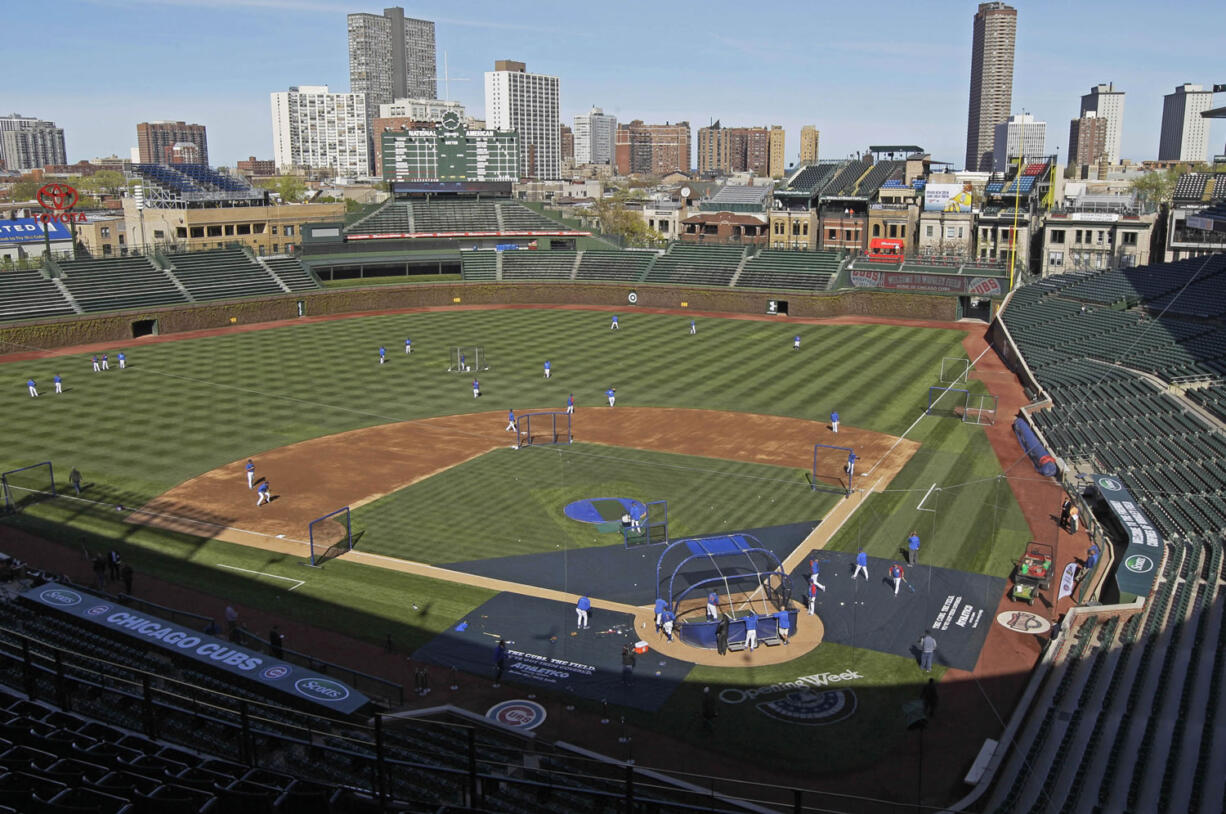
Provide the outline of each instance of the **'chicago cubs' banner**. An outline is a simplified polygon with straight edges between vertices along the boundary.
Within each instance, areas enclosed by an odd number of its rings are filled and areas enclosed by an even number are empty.
[[[44,228],[48,234],[50,240],[54,242],[71,240],[72,236],[68,227],[62,223],[54,221],[44,224],[33,218],[23,218],[10,220],[0,220],[0,244],[31,243],[37,243],[45,241]]]
[[[1092,475],[1092,482],[1114,515],[1128,535],[1129,541],[1116,573],[1116,581],[1120,591],[1143,597],[1148,595],[1153,585],[1164,551],[1162,536],[1134,500],[1121,481],[1115,477],[1103,475]]]
[[[133,610],[67,586],[50,583],[21,594],[23,599],[54,609],[118,635],[134,639],[148,647],[155,648],[246,678],[299,700],[304,700],[336,713],[347,714],[357,711],[369,703],[369,699],[344,683],[298,666],[285,663],[176,623]]]

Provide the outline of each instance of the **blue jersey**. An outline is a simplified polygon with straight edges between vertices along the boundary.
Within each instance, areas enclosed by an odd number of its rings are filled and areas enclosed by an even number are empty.
[[[662,616],[662,622],[670,622],[675,620],[675,614],[669,610],[665,610]]]
[[[819,561],[815,558],[810,560],[811,575],[818,575],[820,572],[820,565]]]
[[[745,617],[746,631],[756,631],[757,627],[757,614],[751,614]]]
[[[125,361],[126,357],[124,353],[120,352],[117,356],[120,362]]]
[[[405,344],[406,348],[411,346],[411,339],[407,338],[406,337]]]
[[[856,564],[859,566],[867,566],[867,556],[865,552],[862,551],[857,554],[856,559]]]
[[[567,405],[573,407],[574,404],[573,395],[568,395]]]
[[[891,578],[900,579],[903,575],[903,569],[897,564],[893,564],[890,569],[890,574]]]
[[[790,624],[789,614],[785,611],[776,612],[776,616],[778,620],[778,628],[780,632],[789,630]]]
[[[381,346],[379,348],[379,354],[380,356],[384,356],[386,352],[385,347]]]
[[[515,421],[515,417],[512,409],[508,413],[508,421],[509,423],[513,423]]]
[[[606,391],[606,396],[610,398],[614,397],[615,393],[614,389],[610,388],[610,389]]]
[[[839,420],[839,414],[836,412],[832,412],[831,417],[831,421],[834,422],[838,422]]]
[[[245,467],[248,472],[253,472],[255,469],[253,462],[249,460]]]
[[[667,604],[663,598],[658,598],[655,603],[655,613],[659,615],[664,613],[667,607]]]
[[[615,315],[612,317],[612,321],[614,324],[618,323],[618,317],[619,316]]]
[[[27,382],[27,386],[30,387],[35,387],[36,385],[35,380],[31,379],[30,378]]]
[[[920,539],[917,535],[913,535],[908,538],[908,543],[909,549],[915,551],[919,550],[920,546]]]
[[[577,608],[585,611],[589,610],[591,606],[591,602],[589,598],[585,596],[581,596],[577,603]]]
[[[550,370],[551,366],[550,362],[547,359],[544,364],[544,368],[546,371]]]
[[[269,485],[267,481],[266,481],[260,485],[258,491],[261,492],[265,492],[265,493],[269,491]]]
[[[718,605],[718,594],[715,592],[711,592],[708,596],[708,604]]]
[[[53,379],[54,383],[58,384],[62,382],[62,380],[61,376],[57,374]]]

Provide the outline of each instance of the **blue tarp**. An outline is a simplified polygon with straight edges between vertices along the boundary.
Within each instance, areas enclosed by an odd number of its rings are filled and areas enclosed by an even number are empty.
[[[1058,473],[1058,468],[1054,459],[1042,444],[1027,422],[1020,417],[1015,420],[1013,427],[1015,435],[1024,452],[1028,455],[1039,474],[1048,477],[1055,477]]]

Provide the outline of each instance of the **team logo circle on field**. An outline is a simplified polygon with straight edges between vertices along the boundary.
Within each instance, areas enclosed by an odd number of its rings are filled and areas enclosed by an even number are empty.
[[[39,597],[50,604],[66,607],[82,603],[82,597],[77,593],[73,591],[61,588],[54,588],[43,591]]]
[[[998,623],[1013,631],[1037,635],[1045,633],[1051,629],[1050,621],[1029,611],[1005,611],[997,615]]]
[[[529,730],[535,729],[545,721],[548,714],[542,705],[533,701],[520,699],[515,699],[496,704],[487,711],[486,717],[504,725]]]
[[[110,611],[111,606],[107,604],[100,604],[92,607],[86,611],[86,614],[92,616],[97,616],[102,615]]]
[[[1124,564],[1129,571],[1140,574],[1150,571],[1154,568],[1154,561],[1148,556],[1141,554],[1136,554],[1126,558]]]
[[[275,664],[264,669],[261,673],[261,677],[267,680],[277,680],[285,677],[291,674],[292,670],[290,666],[283,664]]]
[[[783,722],[807,726],[821,726],[836,723],[854,715],[858,707],[856,693],[851,690],[830,690],[822,691],[800,690],[791,692],[781,698],[757,703],[756,707],[763,715]]]
[[[1102,488],[1109,491],[1119,491],[1123,489],[1123,484],[1114,478],[1106,477],[1098,479],[1098,485]]]

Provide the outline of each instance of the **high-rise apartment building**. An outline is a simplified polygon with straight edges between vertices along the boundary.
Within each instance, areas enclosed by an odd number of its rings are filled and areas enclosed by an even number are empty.
[[[1099,116],[1093,111],[1086,111],[1080,118],[1072,120],[1070,124],[1069,139],[1068,166],[1073,167],[1095,164],[1108,160],[1108,120]]]
[[[564,124],[559,124],[559,139],[560,161],[573,168],[575,164],[575,138],[573,130],[568,126]]]
[[[726,128],[717,121],[711,125],[698,130],[698,169],[700,173],[711,172],[752,172],[761,176],[774,176],[772,161],[772,148],[779,150],[776,162],[780,178],[785,161],[783,155],[783,130],[779,127],[744,127]]]
[[[195,162],[184,162],[208,164],[207,136],[205,125],[189,124],[182,121],[156,121],[137,123],[137,146],[140,163],[159,164],[167,164],[176,163],[174,149],[177,144],[194,144],[199,161]],[[181,149],[179,154],[186,152]]]
[[[48,165],[67,165],[64,130],[49,122],[39,122],[40,126],[10,130],[0,133],[0,148],[4,153],[6,168],[19,171],[42,168]]]
[[[16,113],[0,117],[0,161],[6,167],[11,170],[43,167],[47,164],[67,164],[63,146],[63,130],[59,129],[58,146],[59,153],[55,152],[56,139],[54,135],[45,134],[31,139],[18,139],[13,143],[22,145],[20,161],[27,162],[46,155],[47,151],[44,146],[49,147],[53,154],[60,156],[58,160],[41,162],[24,167],[17,164],[17,157],[9,158],[5,146],[5,133],[32,130],[58,130],[53,122],[41,120],[34,117],[26,117]]]
[[[1112,83],[1095,85],[1089,92],[1081,97],[1080,114],[1083,118],[1092,112],[1100,123],[1090,126],[1096,130],[1100,127],[1105,128],[1105,160],[1112,165],[1120,162],[1120,147],[1125,98],[1125,92],[1115,90]],[[1097,158],[1094,162],[1080,160],[1080,164],[1096,163]],[[1070,157],[1069,166],[1074,163]]]
[[[666,175],[672,172],[688,172],[690,168],[690,126],[688,122],[647,125],[638,119],[626,124],[619,124],[616,131],[615,152],[615,161],[618,173],[623,175],[638,174]]]
[[[1045,156],[1046,122],[1037,121],[1031,114],[1019,114],[1008,117],[1008,121],[997,125],[994,132],[993,170],[1003,172],[1008,168],[1010,159],[1020,157],[1035,159]]]
[[[552,180],[560,177],[560,163],[559,78],[554,76],[527,73],[525,63],[509,60],[497,60],[494,71],[485,73],[486,126],[492,130],[512,130],[518,132],[521,155],[520,171],[525,177]]]
[[[1186,161],[1207,162],[1209,150],[1209,120],[1202,117],[1201,113],[1209,109],[1212,102],[1212,92],[1199,85],[1186,83],[1176,87],[1173,93],[1164,96],[1163,112],[1158,159],[1162,161]]]
[[[804,165],[816,164],[819,159],[819,152],[820,132],[814,125],[806,125],[801,128],[799,164]]]
[[[593,164],[609,164],[613,162],[615,138],[617,123],[616,117],[604,114],[602,108],[592,107],[588,113],[574,116],[574,160],[576,165]]]
[[[366,177],[370,173],[368,133],[366,115],[367,106],[364,93],[330,93],[327,85],[313,86],[292,86],[288,92],[270,93],[274,144],[274,160],[278,168],[287,167],[330,168],[343,177]]]
[[[975,171],[989,171],[993,168],[995,127],[1007,120],[1011,106],[1013,67],[1017,20],[1017,10],[1002,2],[979,3],[974,19],[965,165],[965,169]]]
[[[366,94],[366,115],[368,122],[377,115],[379,106],[401,98],[433,99],[437,97],[437,70],[434,22],[405,17],[403,7],[385,8],[382,15],[358,13],[348,15],[348,40],[351,92]]]
[[[465,107],[461,102],[426,98],[421,99],[407,98],[397,98],[393,102],[379,105],[377,115],[381,118],[389,118],[402,117],[424,122],[441,122],[448,111],[456,113],[462,121],[465,117]]]
[[[782,178],[785,172],[786,164],[786,157],[785,153],[786,143],[785,131],[781,126],[773,125],[769,132],[768,173],[772,178]]]

